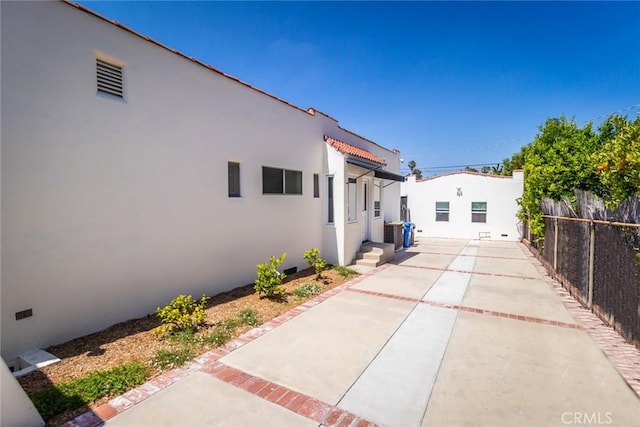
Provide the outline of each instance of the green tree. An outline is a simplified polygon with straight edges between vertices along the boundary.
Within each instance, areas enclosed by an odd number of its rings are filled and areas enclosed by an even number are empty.
[[[416,162],[412,160],[408,162],[407,166],[409,167],[410,171],[410,173],[416,176],[416,179],[421,179],[422,177],[422,173],[420,169],[416,169]]]
[[[524,168],[525,158],[525,154],[527,149],[530,145],[526,145],[521,148],[519,152],[513,154],[511,158],[505,158],[502,163],[503,165],[501,172],[502,176],[512,176],[513,170],[522,169]]]
[[[605,202],[609,208],[615,208],[623,201],[629,197],[640,194],[640,116],[631,123],[624,117],[616,115],[608,118],[600,127],[600,133],[601,149],[591,157],[595,167],[595,174],[600,177],[604,190]]]
[[[520,202],[523,209],[521,215],[530,214],[530,230],[538,236],[542,235],[543,225],[540,206],[541,200],[546,197],[556,200],[566,197],[574,199],[574,189],[580,189],[602,194],[602,186],[598,177],[594,172],[592,157],[598,150],[599,137],[593,130],[590,122],[580,129],[574,119],[569,120],[563,117],[549,119],[540,127],[540,131],[533,141],[524,151],[524,166],[525,178],[523,195]]]

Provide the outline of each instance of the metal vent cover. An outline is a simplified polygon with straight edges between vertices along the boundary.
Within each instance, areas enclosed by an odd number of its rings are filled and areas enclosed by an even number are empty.
[[[122,67],[111,64],[99,59],[96,59],[97,83],[97,89],[99,93],[105,93],[122,98],[124,97],[123,74]]]

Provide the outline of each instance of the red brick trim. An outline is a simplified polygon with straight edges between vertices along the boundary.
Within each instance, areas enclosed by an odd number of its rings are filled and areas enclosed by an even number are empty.
[[[481,309],[467,306],[452,304],[442,303],[434,301],[424,300],[396,295],[370,291],[354,288],[350,288],[349,291],[393,299],[425,304],[442,308],[458,310],[473,313],[524,321],[546,325],[557,326],[572,329],[582,329],[580,325],[576,324],[521,315],[496,311]]]

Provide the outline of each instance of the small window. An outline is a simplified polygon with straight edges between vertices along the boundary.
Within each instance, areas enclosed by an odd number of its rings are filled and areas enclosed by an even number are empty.
[[[449,207],[449,203],[448,201],[444,202],[438,202],[437,200],[436,205],[436,222],[448,222],[449,220],[449,212],[450,214]]]
[[[357,221],[357,190],[356,179],[349,177],[347,186],[348,200],[348,221],[353,222]]]
[[[471,209],[472,213],[472,217],[471,221],[474,223],[486,223],[487,207],[487,202],[472,202],[472,206]]]
[[[293,194],[302,195],[302,172],[277,168],[267,167],[263,166],[263,194]]]
[[[378,219],[381,215],[381,185],[378,183],[374,183],[374,217]]]
[[[240,164],[233,162],[228,162],[228,197],[241,197],[240,182]]]
[[[334,224],[334,176],[327,176],[327,201],[328,205],[327,216],[327,224]]]
[[[120,98],[124,98],[123,71],[122,67],[109,63],[99,59],[96,59],[97,83],[97,89],[98,93],[103,93],[115,96]]]
[[[319,198],[319,175],[317,174],[313,174],[313,197],[315,198]]]

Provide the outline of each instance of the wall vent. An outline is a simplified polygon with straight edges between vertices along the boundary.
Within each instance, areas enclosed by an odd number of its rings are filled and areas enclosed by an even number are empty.
[[[123,75],[122,67],[111,64],[99,59],[96,59],[97,83],[97,89],[99,93],[106,93],[120,98],[124,98]]]

